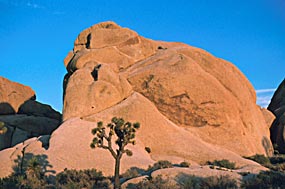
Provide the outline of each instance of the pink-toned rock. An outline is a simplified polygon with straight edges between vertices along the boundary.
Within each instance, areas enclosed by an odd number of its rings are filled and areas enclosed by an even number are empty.
[[[173,47],[169,46],[168,49],[160,51],[151,57],[142,61],[136,63],[125,71],[125,75],[135,91],[139,92],[151,100],[162,113],[169,119],[178,125],[197,135],[209,143],[219,145],[242,155],[252,155],[257,153],[266,154],[270,154],[263,145],[263,140],[269,141],[269,131],[262,113],[256,104],[256,97],[253,88],[248,81],[235,66],[228,62],[217,58],[202,50],[184,45],[178,47],[176,43]]]
[[[128,80],[128,87],[142,94],[154,103],[162,114],[179,126],[183,127],[203,139],[204,141],[224,147],[241,155],[269,154],[273,153],[269,138],[268,124],[256,103],[256,97],[254,89],[244,75],[232,64],[224,60],[217,58],[203,50],[180,43],[172,43],[158,42],[146,39],[127,29],[123,28],[112,22],[107,22],[95,25],[83,31],[78,37],[75,43],[74,57],[67,65],[70,77],[66,82],[67,86],[65,92],[63,116],[65,120],[72,117],[79,117],[97,113],[119,102],[129,95],[119,95],[115,86],[121,86],[121,84],[108,86],[92,79],[91,74],[93,69],[100,64],[111,71],[114,76],[104,81],[110,82],[117,74],[124,81]],[[103,74],[99,69],[98,73],[99,77]],[[109,90],[101,90],[105,87]]]
[[[274,114],[268,110],[264,108],[261,108],[262,113],[264,117],[268,127],[270,130],[270,128],[272,125],[275,119],[276,118]]]
[[[36,97],[35,98],[35,93],[30,87],[14,82],[2,77],[0,77],[0,114],[14,114],[18,112],[19,107],[23,104],[28,100],[33,99],[33,101]]]
[[[119,74],[113,71],[108,64],[98,64],[96,68],[85,67],[74,72],[70,77],[66,86],[64,99],[63,120],[66,120],[72,117],[80,117],[89,115],[94,114],[114,105],[126,98],[131,94],[132,88],[129,84],[126,79]]]
[[[137,121],[141,123],[141,127],[138,131],[136,139],[137,144],[134,146],[130,145],[126,147],[134,152],[132,157],[124,156],[121,163],[121,172],[124,172],[131,167],[139,167],[145,169],[156,161],[166,159],[174,163],[178,163],[185,161],[204,163],[208,160],[222,159],[226,158],[232,161],[236,162],[237,166],[241,167],[249,165],[260,167],[257,163],[244,159],[237,154],[212,144],[206,143],[183,128],[177,126],[160,113],[150,101],[138,93],[134,93],[124,101],[114,106],[92,116],[86,117],[82,120],[78,118],[67,119],[50,137],[49,147],[46,151],[42,146],[44,145],[41,140],[36,138],[30,139],[23,144],[18,145],[13,148],[1,151],[0,156],[6,162],[0,161],[0,177],[5,176],[12,172],[8,167],[14,166],[13,162],[21,152],[26,145],[25,152],[37,155],[44,155],[57,173],[66,169],[86,169],[95,168],[102,171],[106,175],[112,175],[114,171],[114,159],[107,150],[99,149],[94,150],[89,147],[93,137],[91,133],[92,128],[96,127],[96,121],[102,121],[107,124],[113,116],[123,117],[132,122]],[[150,154],[145,151],[145,147],[152,149]]]

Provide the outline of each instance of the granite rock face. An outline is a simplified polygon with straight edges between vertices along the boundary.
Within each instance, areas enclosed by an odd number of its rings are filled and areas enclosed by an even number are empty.
[[[285,125],[285,80],[283,80],[283,81],[275,92],[268,107],[268,111],[269,109],[276,117],[270,129],[271,135],[271,139],[275,149],[280,153],[285,153],[285,129],[284,131]]]
[[[112,22],[105,22],[93,26],[80,33],[75,42],[73,52],[69,53],[64,62],[68,72],[65,78],[63,118],[65,120],[74,117],[84,117],[96,114],[119,103],[135,92],[139,93],[151,101],[164,116],[178,126],[198,136],[206,142],[224,147],[241,155],[272,154],[272,148],[270,143],[268,126],[260,108],[256,104],[256,95],[253,88],[245,76],[232,64],[224,60],[217,58],[203,50],[180,43],[170,43],[150,40],[139,36],[136,32],[123,28]]]
[[[37,136],[50,134],[60,125],[61,121],[61,114],[53,109],[48,105],[43,104],[34,100],[36,99],[35,92],[31,88],[15,82],[10,81],[0,76],[0,121],[5,123],[5,127],[8,129],[6,133],[0,136],[0,150],[11,147],[30,138]]]

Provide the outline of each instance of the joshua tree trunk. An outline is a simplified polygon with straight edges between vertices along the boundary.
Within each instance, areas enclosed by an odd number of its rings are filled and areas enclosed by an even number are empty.
[[[114,189],[121,189],[120,181],[119,177],[120,167],[120,161],[121,157],[117,156],[116,158],[115,165],[114,182]]]

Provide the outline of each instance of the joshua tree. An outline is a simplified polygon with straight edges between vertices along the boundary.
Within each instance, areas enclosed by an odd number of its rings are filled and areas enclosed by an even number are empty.
[[[0,122],[0,135],[6,133],[7,131],[7,127],[5,127],[5,123],[4,122]]]
[[[109,151],[115,160],[114,187],[116,189],[121,189],[119,177],[120,167],[120,161],[122,157],[122,156],[125,152],[128,156],[132,156],[132,152],[129,150],[124,148],[130,143],[134,145],[135,143],[135,139],[134,141],[136,130],[140,127],[140,123],[134,123],[126,122],[121,118],[113,117],[111,121],[111,123],[107,124],[107,129],[104,125],[103,127],[103,122],[99,122],[97,123],[97,127],[92,130],[92,134],[95,135],[92,142],[90,146],[91,148],[95,148],[97,147],[105,149]],[[118,147],[114,149],[112,146],[112,137],[116,134],[116,138],[115,142],[117,146]]]

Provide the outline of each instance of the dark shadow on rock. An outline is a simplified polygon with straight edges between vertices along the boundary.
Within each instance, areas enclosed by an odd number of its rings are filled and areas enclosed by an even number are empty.
[[[13,167],[14,174],[24,174],[30,169],[36,168],[40,168],[41,173],[45,175],[45,174],[49,173],[54,174],[57,172],[55,170],[51,170],[51,169],[53,166],[49,163],[48,158],[48,156],[44,154],[40,155],[35,155],[32,153],[25,153],[23,149],[22,154],[23,155],[18,155],[16,159],[14,161],[15,165]],[[34,159],[38,162],[36,163],[32,162],[33,158]],[[36,167],[37,166],[39,167]]]
[[[285,143],[283,135],[284,131],[285,124],[280,123],[280,117],[275,119],[270,128],[270,138],[274,148],[275,152],[275,153],[279,153],[284,154],[285,152]]]
[[[19,107],[18,112],[15,111],[12,106],[8,103],[0,103],[0,121],[4,122],[8,129],[6,133],[0,136],[0,150],[11,147],[26,140],[30,138],[35,137],[44,136],[39,138],[43,145],[41,146],[47,150],[49,146],[49,137],[43,135],[51,135],[53,131],[58,128],[62,121],[62,115],[50,106],[33,100],[35,96],[30,99],[26,101]]]
[[[8,103],[7,102],[3,102],[1,103],[0,104],[0,115],[2,115],[15,114],[16,112],[12,106]]]
[[[41,103],[33,100],[27,100],[19,107],[18,114],[23,114],[37,116],[41,117],[45,117],[53,119],[60,121],[62,120],[62,117],[60,113],[53,109],[50,105],[44,104]]]
[[[46,151],[49,147],[49,145],[50,135],[45,135],[41,136],[37,139],[42,143],[42,147],[46,149]]]

